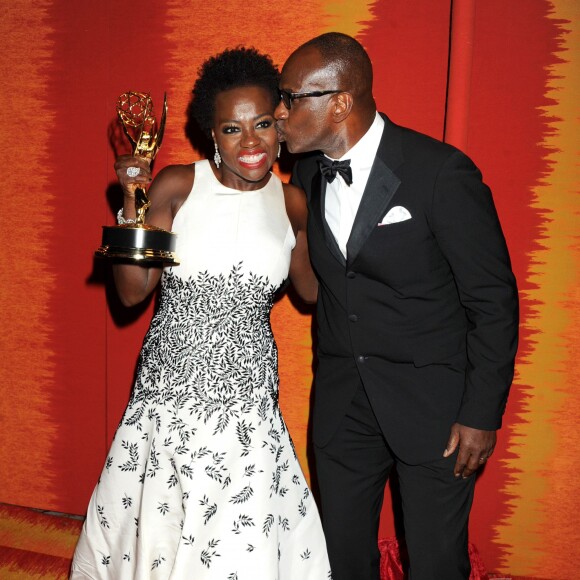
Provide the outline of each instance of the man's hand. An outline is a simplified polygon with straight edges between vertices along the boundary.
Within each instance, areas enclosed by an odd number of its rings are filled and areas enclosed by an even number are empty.
[[[459,451],[454,469],[454,476],[466,478],[470,476],[489,459],[493,453],[496,442],[496,431],[490,431],[475,429],[456,423],[452,425],[449,439],[445,450],[442,456],[449,457],[459,446]]]

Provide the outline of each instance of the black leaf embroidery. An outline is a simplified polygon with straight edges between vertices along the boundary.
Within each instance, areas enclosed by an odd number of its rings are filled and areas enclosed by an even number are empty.
[[[247,485],[237,494],[230,499],[230,502],[237,504],[243,503],[249,500],[253,494],[253,490],[251,486]]]
[[[219,557],[220,555],[215,550],[220,540],[211,539],[208,542],[207,548],[202,551],[200,557],[202,563],[208,568],[210,567],[211,563],[213,557]]]
[[[184,544],[190,546],[191,546],[194,544],[195,538],[191,535],[187,536],[189,537],[182,536],[183,541],[184,539]]]
[[[200,505],[207,507],[204,513],[204,526],[217,512],[217,503],[210,504],[209,500],[205,494],[202,500],[199,500]]]
[[[136,471],[139,465],[139,458],[137,444],[135,443],[131,443],[127,441],[123,441],[121,446],[129,451],[129,459],[123,464],[119,466],[122,471]]]
[[[255,525],[253,519],[249,516],[242,514],[234,521],[232,531],[236,534],[241,534],[241,528],[246,527],[254,527]]]
[[[268,514],[265,519],[262,530],[264,534],[268,537],[275,520],[274,516],[272,514]]]
[[[158,506],[157,508],[159,511],[161,515],[166,515],[170,510],[169,505],[165,502],[158,502]]]
[[[155,441],[152,441],[149,456],[148,472],[147,473],[148,477],[154,477],[157,472],[160,468],[160,464],[158,458],[160,454],[156,450],[155,445]]]
[[[97,512],[100,524],[105,528],[110,528],[110,526],[104,514],[104,507],[100,505],[97,505]]]

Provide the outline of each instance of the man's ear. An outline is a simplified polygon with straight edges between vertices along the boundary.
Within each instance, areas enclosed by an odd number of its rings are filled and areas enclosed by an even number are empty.
[[[342,92],[335,95],[333,99],[333,109],[332,113],[334,122],[339,123],[345,120],[349,115],[352,109],[353,105],[353,98],[351,94],[347,92]]]

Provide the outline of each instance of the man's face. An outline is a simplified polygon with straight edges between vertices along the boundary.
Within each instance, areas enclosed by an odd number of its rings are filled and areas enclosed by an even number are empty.
[[[331,113],[333,93],[318,97],[297,98],[291,101],[289,109],[281,100],[276,108],[275,113],[279,135],[286,142],[288,150],[292,153],[299,153],[317,150],[324,150],[329,148],[332,141],[334,126]],[[292,93],[303,93],[315,91],[339,90],[331,75],[323,69],[320,56],[317,50],[312,48],[305,48],[293,53],[284,66],[281,74],[280,89]]]

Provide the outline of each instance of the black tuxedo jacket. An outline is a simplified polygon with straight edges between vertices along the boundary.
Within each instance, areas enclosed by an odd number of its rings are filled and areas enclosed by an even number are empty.
[[[310,257],[320,283],[317,310],[318,335],[313,420],[314,444],[324,446],[335,432],[358,386],[362,383],[389,445],[400,459],[413,464],[441,457],[453,422],[489,431],[499,428],[512,378],[517,344],[518,312],[517,291],[509,257],[490,191],[472,161],[456,148],[395,124],[383,115],[386,126],[347,245],[347,259],[343,257],[324,217],[326,181],[321,177],[318,166],[319,154],[298,161],[292,181],[306,191],[309,205],[308,232]],[[402,205],[412,218],[387,225],[379,225],[390,209]]]

